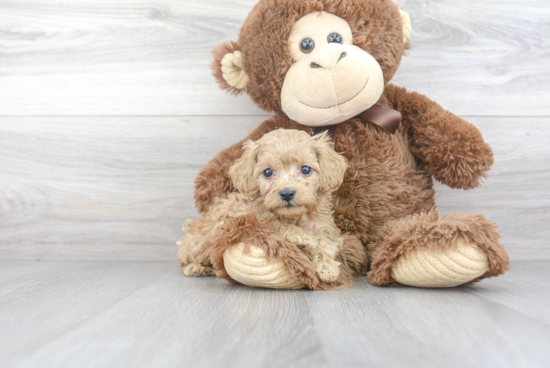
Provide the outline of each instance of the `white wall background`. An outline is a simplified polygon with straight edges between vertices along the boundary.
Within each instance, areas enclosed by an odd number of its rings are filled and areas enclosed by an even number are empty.
[[[192,197],[194,176],[217,152],[242,138],[268,116],[244,96],[236,98],[219,91],[210,73],[211,48],[226,40],[236,38],[238,30],[256,0],[212,0],[190,1],[162,0],[0,0],[0,258],[61,259],[114,259],[173,260],[184,219],[196,216]],[[504,243],[514,260],[550,259],[550,7],[547,0],[415,0],[397,2],[413,18],[412,49],[393,82],[425,94],[476,125],[494,149],[496,162],[484,186],[471,192],[457,191],[438,185],[438,202],[441,212],[483,213],[500,225]]]

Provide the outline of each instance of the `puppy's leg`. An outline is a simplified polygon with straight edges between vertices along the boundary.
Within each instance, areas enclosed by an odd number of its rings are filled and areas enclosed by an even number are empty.
[[[274,222],[272,226],[274,230],[284,237],[287,241],[300,247],[308,254],[320,279],[325,282],[333,282],[337,280],[340,273],[340,263],[335,260],[338,253],[342,248],[343,240],[339,237],[323,234],[313,234],[296,225]]]
[[[203,217],[199,217],[198,221],[194,220],[188,220],[184,230],[187,234],[178,243],[179,247],[178,258],[183,274],[187,276],[202,276],[213,275],[211,260],[211,250],[215,242],[215,222]]]
[[[183,273],[187,276],[202,276],[213,275],[212,261],[211,257],[212,249],[221,233],[221,227],[225,222],[230,220],[235,216],[240,216],[249,213],[251,210],[249,201],[247,197],[238,193],[231,193],[225,198],[220,198],[216,199],[210,211],[204,216],[199,216],[199,220],[189,220],[183,230],[188,234],[178,242],[179,247],[178,260]]]
[[[282,223],[275,220],[271,225],[272,229],[279,234],[285,238],[288,242],[300,247],[304,249],[308,248],[315,248],[317,243],[313,234],[305,230],[300,227],[293,224]]]
[[[311,249],[312,261],[319,275],[320,279],[326,282],[332,282],[337,280],[339,276],[341,263],[335,260],[338,254],[342,249],[343,245],[343,239],[342,237],[329,234],[316,234],[316,249]]]

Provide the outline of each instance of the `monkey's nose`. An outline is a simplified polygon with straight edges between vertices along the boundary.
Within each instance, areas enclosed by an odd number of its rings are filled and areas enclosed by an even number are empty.
[[[310,65],[311,68],[320,68],[331,69],[341,60],[348,55],[347,54],[346,52],[342,52],[338,57],[338,58],[335,62],[330,60],[323,60],[325,59],[324,57],[322,61],[320,60],[317,62],[311,62]]]
[[[290,202],[295,196],[296,191],[290,188],[283,188],[285,189],[281,190],[279,194],[280,194],[281,199],[287,202]]]

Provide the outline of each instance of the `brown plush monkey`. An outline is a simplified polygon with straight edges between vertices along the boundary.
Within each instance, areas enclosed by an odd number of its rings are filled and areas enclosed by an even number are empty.
[[[493,162],[492,151],[474,126],[444,109],[423,95],[389,84],[408,46],[411,29],[409,17],[390,0],[261,0],[253,9],[241,29],[238,42],[227,42],[214,49],[214,74],[220,86],[234,94],[246,92],[260,108],[277,114],[262,124],[246,139],[256,140],[276,128],[299,129],[311,132],[329,129],[335,142],[335,149],[346,157],[350,167],[335,197],[335,220],[342,231],[358,238],[366,249],[369,281],[376,285],[407,285],[423,287],[451,287],[502,274],[509,268],[508,254],[500,243],[495,224],[486,220],[483,215],[452,215],[440,217],[434,202],[433,178],[453,188],[470,189],[479,186]],[[217,274],[232,281],[254,284],[255,273],[238,272],[234,278],[225,265],[231,264],[231,269],[262,263],[270,263],[307,287],[319,289],[330,288],[314,277],[313,265],[298,251],[284,257],[277,257],[277,250],[269,248],[270,229],[252,216],[235,219],[213,249],[211,261]],[[242,142],[219,153],[201,172],[196,179],[195,201],[200,213],[206,213],[214,199],[234,190],[227,170],[242,154]],[[343,265],[355,263],[361,256],[354,241],[347,241],[340,256]],[[384,129],[393,109],[402,114],[401,124],[394,134]],[[233,251],[243,244],[250,251],[245,254]]]

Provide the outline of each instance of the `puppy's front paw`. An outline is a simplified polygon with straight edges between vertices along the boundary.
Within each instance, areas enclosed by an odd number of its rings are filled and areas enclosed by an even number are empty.
[[[340,273],[340,268],[339,270],[340,263],[333,260],[327,260],[320,262],[316,268],[320,280],[324,282],[333,282],[337,280]]]
[[[196,263],[192,263],[181,267],[182,271],[185,276],[207,276],[212,275],[214,274],[212,268],[213,267],[206,266]]]

